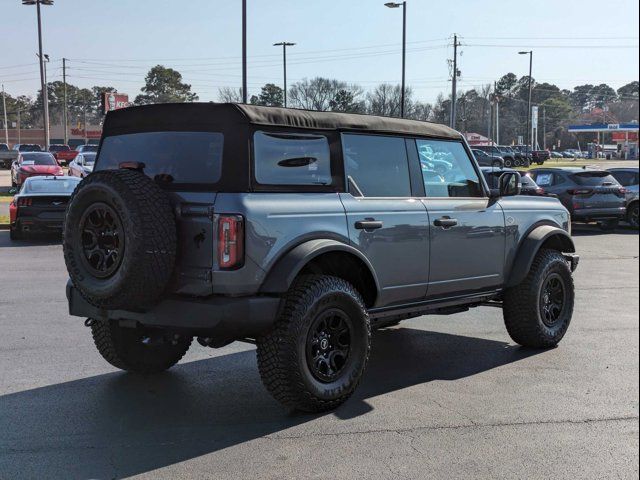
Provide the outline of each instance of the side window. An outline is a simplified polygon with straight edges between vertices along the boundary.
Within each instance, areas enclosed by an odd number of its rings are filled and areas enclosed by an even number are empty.
[[[329,145],[327,137],[321,135],[305,134],[285,134],[259,131],[254,134],[254,148],[255,178],[258,183],[266,185],[327,185],[332,183]]]
[[[536,173],[534,180],[540,187],[549,187],[553,185],[553,177],[554,177],[553,173],[547,172],[538,172],[540,173]]]
[[[553,185],[558,185],[562,184],[566,182],[565,178],[561,175],[557,174],[554,174],[553,183]]]
[[[483,191],[478,175],[462,143],[452,141],[430,140],[416,140],[424,183],[427,197],[483,197]]]
[[[354,180],[357,186],[366,197],[407,197],[411,196],[409,169],[407,155],[404,138],[394,137],[351,134],[342,134],[343,155],[346,174]]]

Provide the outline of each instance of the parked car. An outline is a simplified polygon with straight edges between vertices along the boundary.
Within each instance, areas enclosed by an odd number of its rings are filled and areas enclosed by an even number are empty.
[[[95,163],[96,153],[92,152],[87,152],[85,153],[78,153],[76,157],[69,165],[69,175],[78,177],[83,178],[92,172]]]
[[[52,153],[60,165],[66,166],[75,158],[78,153],[77,151],[71,149],[68,145],[62,144],[54,144],[49,146],[49,152]]]
[[[572,220],[586,222],[596,221],[603,230],[613,230],[626,215],[626,191],[607,170],[580,168],[543,168],[531,170],[529,173],[536,183],[550,193],[556,194],[562,203],[571,214]]]
[[[47,152],[21,152],[19,156],[12,165],[11,172],[11,181],[13,187],[20,187],[25,180],[29,177],[41,175],[65,175],[63,170],[51,153]]]
[[[0,143],[0,168],[4,168],[6,169],[10,168],[12,163],[18,158],[19,152],[15,150],[11,150],[6,143]]]
[[[496,156],[503,158],[505,168],[513,168],[516,164],[516,159],[514,154],[508,152],[504,152],[496,146],[492,145],[493,146],[475,146],[474,148],[485,152],[491,155]]]
[[[551,158],[559,159],[564,157],[562,153],[562,152],[555,150],[550,152]]]
[[[521,189],[520,194],[527,196],[549,196],[545,190],[537,185],[533,179],[528,175],[520,175]],[[480,167],[490,189],[498,189],[500,178],[504,173],[511,172],[517,172],[516,170],[508,169],[497,169],[489,167]]]
[[[489,166],[495,168],[504,168],[505,164],[504,159],[500,156],[493,155],[479,149],[471,148],[475,158],[479,165],[484,166]]]
[[[371,347],[371,329],[430,313],[451,314],[488,303],[503,308],[505,324],[515,343],[545,349],[557,345],[569,327],[574,303],[572,271],[577,265],[568,212],[556,199],[518,197],[518,174],[503,173],[497,190],[490,192],[462,135],[446,126],[403,119],[232,104],[185,103],[148,105],[109,112],[105,118],[100,149],[93,172],[78,185],[68,206],[62,246],[70,280],[66,286],[70,312],[91,328],[98,351],[115,367],[135,372],[158,373],[177,363],[197,336],[199,344],[216,348],[243,338],[257,344],[257,364],[266,389],[284,405],[309,412],[336,408],[354,392],[365,370]],[[420,150],[424,145],[452,166],[436,183],[421,167]]]
[[[551,157],[549,150],[531,150],[530,146],[522,145],[515,145],[513,148],[520,152],[522,154],[527,156],[529,160],[530,164],[536,163],[538,165],[543,165],[545,161],[550,159]]]
[[[529,158],[524,154],[518,152],[510,146],[504,146],[497,146],[503,157],[512,156],[514,159],[513,167],[529,167],[530,163]]]
[[[79,153],[91,152],[95,152],[94,153],[98,151],[98,145],[92,144],[85,144],[81,145],[78,145],[75,150]]]
[[[41,146],[37,144],[15,144],[13,148],[13,150],[20,152],[42,152],[43,150]]]
[[[10,239],[15,240],[23,238],[30,233],[62,231],[65,211],[69,198],[81,179],[65,176],[40,176],[27,178],[22,185],[20,190],[9,205],[10,227]]]
[[[626,204],[627,211],[626,220],[632,227],[637,228],[639,227],[638,213],[639,205],[639,168],[627,167],[622,168],[613,168],[608,170],[611,174],[627,191]]]

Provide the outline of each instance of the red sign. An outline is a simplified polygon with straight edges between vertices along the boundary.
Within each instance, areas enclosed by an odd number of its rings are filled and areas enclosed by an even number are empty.
[[[611,133],[612,139],[612,141],[620,142],[624,142],[626,140],[626,136],[627,132],[613,132]],[[638,140],[638,133],[636,132],[628,132],[628,140],[632,142],[637,142]]]
[[[131,105],[127,94],[115,93],[109,92],[105,92],[102,99],[103,107],[103,112],[106,113],[109,111],[115,110],[128,107]]]
[[[92,139],[98,139],[100,138],[102,133],[101,130],[88,130],[86,131],[82,128],[71,128],[71,133],[73,136],[77,136]]]

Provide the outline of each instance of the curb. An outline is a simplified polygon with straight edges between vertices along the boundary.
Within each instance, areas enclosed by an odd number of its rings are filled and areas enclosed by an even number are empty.
[[[10,224],[0,224],[0,230],[9,230],[10,228]]]

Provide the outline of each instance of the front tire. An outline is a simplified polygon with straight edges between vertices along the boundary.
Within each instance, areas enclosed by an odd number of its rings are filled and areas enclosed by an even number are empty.
[[[259,371],[264,385],[274,398],[287,407],[309,412],[325,411],[335,408],[342,403],[353,393],[360,381],[369,358],[371,338],[371,328],[367,311],[360,295],[351,284],[340,278],[322,275],[306,275],[297,280],[286,295],[281,313],[272,330],[257,341],[257,355]]]
[[[599,228],[603,231],[608,232],[616,230],[619,224],[619,220],[617,219],[614,219],[610,220],[606,220],[598,223]]]
[[[144,374],[152,374],[164,371],[176,364],[187,353],[192,341],[191,337],[163,335],[161,331],[154,332],[149,329],[138,327],[134,328],[122,327],[112,321],[91,319],[91,329],[94,342],[99,352],[105,360],[115,367],[130,372]]]
[[[503,306],[503,316],[508,333],[515,342],[523,346],[535,348],[550,348],[558,344],[565,334],[569,326],[573,314],[575,293],[571,271],[567,262],[559,251],[542,249],[537,254],[526,278],[522,283],[505,291]]]
[[[513,168],[514,164],[513,160],[510,158],[505,158],[504,161],[504,166],[507,168]]]
[[[627,221],[631,227],[638,229],[639,225],[639,205],[636,201],[636,203],[631,205],[628,209],[627,217]]]

